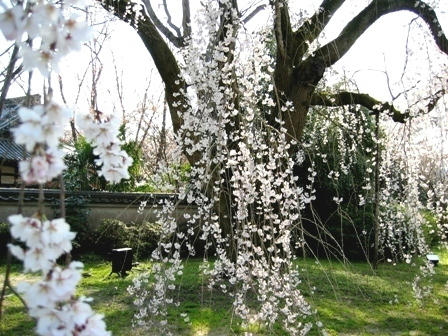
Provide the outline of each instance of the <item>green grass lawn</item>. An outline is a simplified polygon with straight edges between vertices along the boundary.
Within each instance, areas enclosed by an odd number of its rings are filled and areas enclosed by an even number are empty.
[[[322,322],[327,333],[333,335],[448,335],[448,251],[439,252],[442,258],[431,283],[433,287],[432,295],[419,302],[414,298],[411,282],[419,268],[406,264],[393,265],[389,264],[381,265],[375,275],[367,263],[354,263],[347,265],[326,261],[317,262],[313,260],[298,261],[303,275],[302,291],[317,311],[316,319]],[[229,335],[238,334],[245,335],[287,335],[275,327],[272,331],[267,331],[259,326],[253,325],[243,328],[236,319],[232,319],[230,298],[216,291],[212,293],[202,288],[198,270],[201,261],[191,260],[185,262],[185,273],[179,281],[182,285],[179,291],[180,306],[170,309],[168,319],[174,335]],[[110,264],[98,258],[84,256],[85,274],[80,287],[79,294],[94,298],[93,307],[99,312],[103,313],[109,330],[115,335],[148,335],[132,325],[133,310],[132,301],[126,290],[131,281],[131,277],[151,265],[143,262],[133,270],[128,278],[122,279],[115,275],[107,277],[110,271]],[[34,322],[27,316],[19,300],[9,292],[4,305],[4,315],[1,322],[0,335],[33,335]],[[15,282],[26,277],[19,273],[19,265],[13,265],[12,280]],[[188,312],[191,323],[187,324],[179,314],[183,312]],[[309,335],[318,335],[317,330],[312,330]],[[3,264],[0,268],[3,277],[5,267]]]

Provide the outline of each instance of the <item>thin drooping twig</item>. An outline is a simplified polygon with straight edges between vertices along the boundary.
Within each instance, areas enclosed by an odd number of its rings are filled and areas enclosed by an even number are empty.
[[[126,118],[125,119],[126,111],[124,102],[123,87],[123,83],[122,79],[123,73],[122,71],[120,76],[119,74],[115,58],[112,52],[113,63],[115,76],[115,81],[117,93],[119,99],[120,105],[122,112],[122,117],[123,123],[125,122]]]
[[[375,158],[375,171],[374,184],[375,192],[374,215],[374,247],[373,266],[374,270],[378,268],[379,246],[379,229],[380,231],[379,224],[380,226],[379,219],[379,197],[380,191],[379,178],[380,170],[379,172],[380,162],[379,164],[380,156],[379,133],[380,127],[380,123],[379,112],[375,116],[375,123],[376,121],[375,130],[376,149]]]

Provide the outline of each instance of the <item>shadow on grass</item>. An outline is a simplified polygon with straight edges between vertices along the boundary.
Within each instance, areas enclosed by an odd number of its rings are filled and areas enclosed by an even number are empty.
[[[445,263],[436,267],[433,284],[435,296],[420,306],[413,296],[411,283],[419,268],[404,264],[394,265],[382,264],[375,275],[368,264],[356,263],[347,266],[323,260],[319,266],[314,260],[302,260],[297,262],[303,280],[301,287],[302,292],[317,311],[316,319],[322,321],[329,335],[448,335],[448,292],[445,286],[448,279],[448,267]],[[286,335],[277,324],[270,332],[256,324],[243,328],[237,318],[232,320],[232,298],[216,290],[211,292],[206,287],[206,282],[199,275],[200,260],[184,261],[184,274],[177,282],[180,286],[176,295],[180,303],[180,307],[170,307],[168,311],[168,321],[174,335],[241,335],[248,331],[253,335]],[[133,269],[129,277],[123,279],[115,275],[108,277],[111,269],[110,263],[99,260],[85,260],[85,274],[78,294],[95,298],[92,305],[95,310],[104,314],[108,329],[118,336],[131,335],[158,335],[157,331],[150,334],[131,325],[134,312],[133,299],[127,292],[127,288],[132,282],[132,277],[149,268],[149,263],[142,262],[140,266]],[[34,323],[14,299],[8,298],[6,308],[5,328],[0,330],[0,335],[32,335]],[[188,313],[189,322],[184,321],[180,313]],[[315,328],[309,335],[319,335]],[[438,298],[438,303],[433,302],[434,298]]]

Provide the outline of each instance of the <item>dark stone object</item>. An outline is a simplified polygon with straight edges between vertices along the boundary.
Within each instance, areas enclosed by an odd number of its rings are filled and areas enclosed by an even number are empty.
[[[122,278],[127,276],[127,271],[130,271],[133,265],[133,253],[132,248],[119,248],[112,250],[112,269],[111,274],[114,273],[120,274]]]
[[[437,265],[439,262],[439,257],[437,255],[433,254],[428,254],[426,257],[428,258],[426,259],[435,265],[433,266],[437,266]]]

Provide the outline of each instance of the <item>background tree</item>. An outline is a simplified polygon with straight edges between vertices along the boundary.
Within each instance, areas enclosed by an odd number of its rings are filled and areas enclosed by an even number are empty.
[[[403,122],[408,116],[407,112],[402,113],[386,102],[382,103],[364,93],[341,91],[330,94],[319,91],[319,83],[322,79],[326,70],[332,66],[346,54],[366,31],[370,27],[382,17],[388,14],[403,11],[409,11],[415,14],[426,23],[436,44],[443,53],[448,53],[448,42],[433,8],[424,1],[398,0],[374,0],[349,22],[336,38],[315,50],[309,50],[329,22],[346,0],[323,0],[317,12],[309,18],[295,22],[291,20],[289,6],[285,0],[269,1],[274,13],[274,31],[276,42],[276,57],[274,79],[280,102],[292,101],[295,109],[283,116],[279,107],[277,116],[283,120],[290,136],[298,140],[302,136],[310,106],[321,105],[326,106],[361,105],[375,113],[386,112],[396,121]],[[183,49],[191,35],[190,1],[182,0],[183,19],[181,27],[176,27],[169,21],[169,28],[161,22],[152,8],[150,0],[144,1],[145,10],[136,15],[134,3],[125,1],[106,1],[102,2],[105,7],[113,11],[116,16],[129,23],[135,28],[152,57],[164,83],[173,125],[176,132],[182,124],[182,114],[190,104],[185,96],[181,104],[177,103],[176,94],[187,87],[186,81],[182,76],[176,54],[175,49]],[[221,2],[222,13],[217,36],[222,39],[230,25],[237,26],[245,23],[253,17],[264,5],[242,11],[237,0]],[[428,98],[427,110],[431,110],[444,91]],[[225,54],[227,62],[231,62],[234,45]],[[231,11],[237,11],[239,20],[233,19],[227,14]],[[219,43],[215,39],[207,49],[209,51]]]
[[[211,37],[202,55],[205,59],[210,58],[229,34],[237,37],[239,27],[243,26],[261,11],[271,8],[273,15],[272,34],[275,38],[275,43],[272,47],[276,61],[271,65],[274,70],[272,78],[275,95],[274,100],[277,107],[271,115],[266,115],[267,122],[276,129],[285,127],[290,140],[301,142],[307,121],[316,110],[310,108],[316,106],[334,107],[343,106],[354,106],[349,110],[361,119],[359,105],[368,110],[373,114],[385,113],[394,121],[404,123],[411,113],[426,113],[432,110],[445,92],[444,86],[440,86],[430,95],[420,99],[419,104],[408,110],[400,111],[394,107],[393,102],[382,102],[365,93],[351,91],[341,87],[328,91],[323,84],[324,74],[349,51],[366,31],[383,16],[402,11],[412,12],[427,26],[437,46],[442,53],[448,53],[448,42],[433,8],[425,1],[397,0],[374,0],[350,20],[334,39],[323,45],[319,45],[319,39],[324,30],[346,0],[327,0],[321,1],[317,11],[309,17],[298,15],[291,16],[289,2],[280,0],[251,3],[248,9],[244,7],[245,3],[233,0],[219,2],[220,15],[216,27],[215,35]],[[104,0],[102,5],[135,28],[153,59],[164,85],[174,131],[180,137],[186,137],[186,133],[180,131],[184,125],[184,116],[191,107],[192,102],[186,93],[190,88],[190,84],[182,71],[183,62],[178,51],[185,50],[194,31],[191,20],[190,1],[182,0],[182,19],[179,27],[173,23],[166,1],[161,4],[167,18],[167,25],[162,22],[154,9],[155,1],[145,0],[142,12],[132,2]],[[222,84],[228,87],[230,99],[238,110],[240,94],[235,73],[228,82]],[[217,62],[217,67],[222,68],[234,61],[235,43],[228,43],[221,62]],[[184,148],[184,152],[192,165],[196,164],[200,159],[200,155],[190,153]],[[229,209],[223,210],[230,201],[224,197],[220,202],[221,212],[228,213]],[[238,128],[240,123],[237,117],[229,128]],[[204,93],[198,92],[198,99],[207,99]],[[287,102],[292,102],[294,109],[286,108]],[[231,149],[234,144],[229,140],[228,145]],[[292,153],[298,148],[291,146]],[[225,223],[225,215],[221,220]]]
[[[433,9],[422,1],[373,1],[351,20],[337,37],[324,45],[319,45],[319,37],[333,16],[346,1],[322,1],[318,11],[309,17],[291,15],[287,1],[269,1],[273,15],[272,26],[268,28],[275,37],[275,60],[266,55],[264,45],[253,43],[247,57],[238,44],[242,26],[263,6],[240,10],[238,0],[208,1],[199,6],[202,21],[196,26],[191,22],[190,2],[185,0],[182,4],[183,16],[181,27],[174,26],[165,0],[161,5],[168,19],[166,26],[160,21],[149,0],[144,2],[145,11],[137,12],[134,3],[106,1],[102,4],[135,28],[152,57],[165,86],[166,97],[175,133],[184,153],[192,166],[193,181],[181,194],[181,198],[200,204],[197,216],[188,221],[185,232],[171,224],[169,203],[160,219],[163,229],[162,242],[154,254],[154,258],[165,261],[160,267],[165,271],[156,274],[154,288],[169,288],[163,280],[172,281],[166,274],[178,274],[180,247],[185,243],[193,256],[188,240],[197,233],[207,246],[216,245],[216,260],[211,272],[214,283],[226,286],[224,278],[231,279],[236,314],[246,319],[250,316],[246,300],[249,286],[263,306],[257,315],[264,321],[275,320],[267,306],[273,303],[284,315],[285,326],[291,334],[298,333],[287,320],[294,317],[307,318],[309,310],[294,282],[290,235],[291,227],[303,232],[303,205],[313,201],[316,192],[313,186],[316,172],[313,167],[303,176],[292,175],[292,171],[303,163],[304,131],[307,122],[319,109],[309,109],[314,106],[334,107],[351,106],[347,111],[360,120],[365,117],[366,109],[384,123],[388,118],[402,123],[416,112],[430,112],[445,92],[441,86],[415,109],[401,112],[390,102],[381,102],[366,94],[339,87],[330,92],[323,84],[324,73],[346,54],[371,25],[386,14],[404,10],[414,12],[427,23],[433,38],[442,52],[447,53],[447,41]],[[384,239],[401,248],[411,241],[401,241],[390,226],[391,235],[385,234]],[[167,310],[149,305],[150,313],[164,318]],[[378,166],[380,143],[375,143],[375,159],[368,164]],[[157,302],[163,305],[167,292],[160,290]],[[401,233],[408,226],[413,229],[416,221],[409,224],[403,219]],[[406,187],[406,192],[415,191],[414,178]],[[295,306],[281,307],[282,302],[301,302]],[[348,193],[332,199],[340,205]],[[413,201],[405,204],[409,208],[415,208],[417,200],[414,196]],[[291,298],[278,300],[278,292]],[[305,188],[299,188],[298,179],[304,180]],[[420,238],[419,228],[415,227],[416,240]],[[253,39],[267,37],[262,32]],[[337,128],[327,128],[337,136]],[[411,253],[423,251],[418,246]],[[272,96],[264,92],[266,85]],[[381,205],[388,203],[384,196]],[[379,209],[380,198],[376,200]]]

